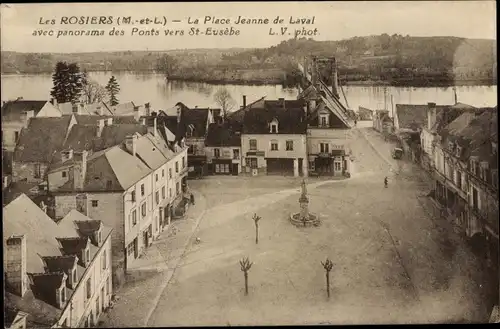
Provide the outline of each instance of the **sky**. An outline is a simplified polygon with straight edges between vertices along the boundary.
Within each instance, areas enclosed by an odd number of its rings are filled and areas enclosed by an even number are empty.
[[[339,40],[359,36],[376,35],[384,33],[417,36],[453,36],[469,38],[496,39],[496,6],[494,1],[337,1],[333,2],[246,2],[178,3],[109,3],[1,4],[1,50],[27,52],[93,52],[98,51],[161,50],[200,48],[260,48],[275,45],[294,36],[297,30],[317,35],[298,35],[320,40]],[[112,16],[113,24],[93,25],[63,25],[60,20],[72,16]],[[207,28],[222,29],[227,27],[239,30],[239,35],[228,36],[187,35],[191,27],[204,32]],[[117,19],[129,16],[134,20],[158,17],[160,21],[167,20],[167,25],[139,24],[125,26],[116,24]],[[239,16],[246,18],[267,18],[272,22],[278,15],[284,20],[282,24],[241,25],[235,23]],[[60,32],[71,31],[82,31],[103,30],[104,36],[56,36]],[[205,16],[231,20],[229,24],[202,24]],[[159,32],[158,36],[131,34],[134,27],[143,31],[155,29]],[[290,19],[305,19],[314,17],[314,25],[290,24]],[[113,28],[124,31],[125,36],[110,36],[109,31]],[[164,35],[166,30],[184,30],[184,35]],[[188,17],[192,21],[199,18],[200,24],[187,24]],[[51,31],[54,36],[32,35]],[[55,19],[55,24],[40,24]],[[270,35],[270,28],[278,35]],[[170,20],[181,20],[177,24]],[[286,28],[281,36],[281,28]]]

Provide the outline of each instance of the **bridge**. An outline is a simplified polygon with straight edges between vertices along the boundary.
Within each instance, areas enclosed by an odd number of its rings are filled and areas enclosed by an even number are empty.
[[[349,116],[347,107],[342,104],[338,93],[339,89],[336,68],[335,58],[332,57],[328,58],[322,58],[312,57],[305,60],[303,64],[297,62],[297,66],[301,73],[304,79],[304,90],[312,85],[319,92],[323,92],[321,98],[328,108],[332,110],[344,123],[350,127],[353,127],[353,121]],[[333,81],[331,89],[322,79],[318,66],[318,62],[326,62],[330,62],[332,69],[332,77]],[[342,87],[340,85],[340,89],[344,96],[347,106],[348,106]]]

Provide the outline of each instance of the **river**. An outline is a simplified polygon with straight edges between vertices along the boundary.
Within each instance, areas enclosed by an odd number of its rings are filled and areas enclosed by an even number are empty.
[[[120,102],[132,101],[139,104],[150,102],[154,109],[161,109],[170,108],[178,102],[182,102],[189,107],[218,107],[213,99],[213,95],[220,86],[203,83],[174,81],[166,81],[162,75],[157,74],[115,73],[116,77],[121,89],[118,98]],[[451,104],[455,101],[452,87],[432,87],[428,88],[416,87],[388,87],[388,97],[384,97],[384,87],[378,86],[351,86],[343,87],[350,108],[356,111],[360,105],[372,109],[382,109],[387,103],[387,109],[391,110],[391,94],[394,104],[425,104],[429,102],[434,102],[438,104]],[[27,100],[49,99],[52,82],[50,75],[1,75],[1,100],[5,101],[22,97]],[[280,85],[263,85],[259,86],[245,85],[225,85],[233,97],[238,102],[237,106],[241,106],[243,94],[247,96],[247,103],[264,96],[268,99],[276,99],[281,97],[287,99],[295,99],[298,93],[298,89],[290,89],[284,88]],[[478,107],[497,106],[497,86],[459,86],[457,90],[458,101]],[[112,72],[90,72],[90,78],[105,86]]]

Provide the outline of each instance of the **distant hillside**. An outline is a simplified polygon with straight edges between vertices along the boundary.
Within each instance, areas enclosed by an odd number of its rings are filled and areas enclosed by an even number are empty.
[[[236,83],[267,83],[294,82],[297,76],[297,70],[294,63],[307,55],[333,56],[337,57],[341,81],[347,82],[383,81],[387,83],[404,85],[421,84],[457,84],[469,82],[491,84],[496,82],[496,40],[467,39],[454,37],[417,37],[384,34],[376,36],[357,37],[338,41],[315,41],[311,39],[292,39],[268,48],[258,49],[190,49],[161,52],[155,51],[140,51],[58,54],[41,54],[6,52],[1,53],[1,65],[2,73],[51,73],[56,62],[62,60],[79,63],[82,69],[93,71],[97,70],[130,71],[142,72],[156,70],[158,59],[167,54],[176,60],[175,68],[170,70],[168,78],[183,80]]]

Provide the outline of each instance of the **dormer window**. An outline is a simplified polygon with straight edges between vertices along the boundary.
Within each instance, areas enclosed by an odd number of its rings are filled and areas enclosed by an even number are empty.
[[[273,121],[271,121],[270,126],[270,132],[273,133],[278,133],[278,123],[277,119],[273,119]]]
[[[328,127],[329,124],[328,119],[328,115],[326,114],[320,114],[319,119],[319,126],[322,127]]]

